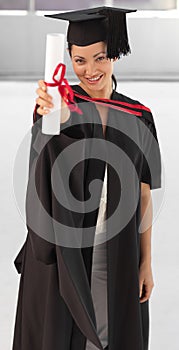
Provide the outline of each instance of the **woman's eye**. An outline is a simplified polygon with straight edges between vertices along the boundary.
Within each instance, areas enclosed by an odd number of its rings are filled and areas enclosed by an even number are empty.
[[[83,63],[83,60],[82,59],[78,59],[74,61],[77,63]]]
[[[105,59],[107,57],[102,56],[100,57],[98,57],[97,60],[101,61]]]

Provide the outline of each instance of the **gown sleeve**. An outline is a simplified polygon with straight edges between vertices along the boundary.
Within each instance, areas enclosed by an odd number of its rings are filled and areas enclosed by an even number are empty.
[[[143,159],[142,164],[141,178],[140,181],[149,184],[151,190],[154,189],[160,188],[162,187],[161,182],[161,155],[156,128],[154,120],[152,113],[150,113],[150,115],[146,118],[144,117],[143,121],[145,126],[143,131],[142,146]]]
[[[71,112],[69,119],[64,123],[62,123],[63,127],[61,127],[60,134],[52,136],[42,134],[41,130],[42,124],[42,117],[36,111],[38,104],[34,110],[33,119],[34,124],[31,129],[31,142],[29,162],[29,174],[26,195],[26,223],[33,252],[37,260],[38,260],[48,265],[56,262],[56,248],[54,232],[53,219],[58,221],[65,225],[78,226],[82,220],[82,214],[74,213],[62,206],[58,201],[52,189],[52,181],[51,176],[53,165],[60,154],[64,149],[79,140],[84,138],[84,133],[80,128],[72,123],[72,119],[75,118],[76,112]],[[83,164],[78,164],[70,175],[69,186],[78,200],[83,200],[83,178],[84,174]],[[63,170],[59,165],[57,169],[59,181],[59,190],[63,189],[66,173],[65,168],[69,166],[70,157],[63,160]],[[80,153],[83,154],[85,147],[81,147]],[[37,226],[37,231],[32,228]],[[48,215],[44,215],[44,209],[47,214]],[[48,234],[43,233],[48,230]],[[37,191],[38,197],[35,194]]]

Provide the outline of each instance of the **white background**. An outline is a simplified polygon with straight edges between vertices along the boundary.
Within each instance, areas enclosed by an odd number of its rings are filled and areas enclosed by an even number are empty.
[[[178,182],[178,131],[179,125],[178,106],[179,84],[177,80],[179,76],[179,49],[178,45],[179,29],[179,19],[177,14],[158,13],[151,17],[146,11],[145,16],[139,13],[135,18],[131,17],[129,22],[131,45],[134,53],[120,62],[115,68],[118,79],[118,91],[140,101],[150,107],[154,115],[165,171],[165,196],[158,216],[153,226],[152,235],[152,261],[154,280],[154,287],[150,301],[150,350],[178,350],[178,329],[179,319],[178,315],[179,303],[178,299],[179,291],[179,263],[178,214],[179,191]],[[20,143],[32,125],[32,115],[36,96],[35,91],[37,87],[36,79],[43,75],[45,39],[46,32],[51,32],[63,29],[65,33],[66,25],[45,20],[34,16],[7,17],[3,15],[0,22],[0,45],[1,49],[0,64],[1,136],[0,140],[1,160],[0,185],[1,240],[0,249],[0,278],[1,284],[0,313],[0,348],[4,350],[11,349],[20,276],[15,269],[13,262],[26,237],[26,228],[17,208],[13,194],[13,187],[12,183],[14,162]],[[74,78],[71,74],[68,64],[68,77]],[[17,81],[22,79],[35,80],[27,82]],[[23,180],[24,169],[22,167],[22,179]],[[134,78],[141,81],[133,81]]]

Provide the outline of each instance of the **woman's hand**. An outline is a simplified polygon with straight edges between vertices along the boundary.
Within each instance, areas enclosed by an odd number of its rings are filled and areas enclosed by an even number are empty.
[[[48,114],[50,112],[50,108],[53,108],[52,96],[47,93],[47,87],[43,79],[38,81],[38,86],[39,86],[36,92],[38,96],[36,99],[36,103],[40,106],[37,109],[37,113],[40,115]],[[66,122],[69,118],[70,116],[70,112],[67,105],[62,98],[61,103],[61,123],[62,123]]]
[[[52,100],[52,96],[47,93],[47,87],[44,81],[43,80],[39,80],[38,82],[38,86],[39,86],[36,92],[38,96],[36,99],[36,102],[39,106],[37,110],[37,113],[41,115],[47,114],[50,112],[50,108],[54,107],[53,106]]]
[[[140,297],[140,301],[141,303],[144,302],[150,298],[151,293],[154,286],[153,278],[152,273],[151,263],[146,261],[147,262],[141,262],[139,270],[139,283]]]

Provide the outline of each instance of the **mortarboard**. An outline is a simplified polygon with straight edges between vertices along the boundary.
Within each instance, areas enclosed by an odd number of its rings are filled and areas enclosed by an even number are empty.
[[[107,44],[107,57],[111,59],[117,57],[118,59],[122,55],[127,55],[131,51],[129,46],[127,30],[126,17],[126,13],[138,11],[133,9],[125,9],[103,6],[102,7],[92,8],[75,11],[71,11],[55,14],[49,15],[45,15],[45,17],[50,17],[55,19],[68,20],[69,24],[67,34],[67,39],[68,43],[77,45],[78,46],[86,46],[95,43],[99,41],[105,41]]]

